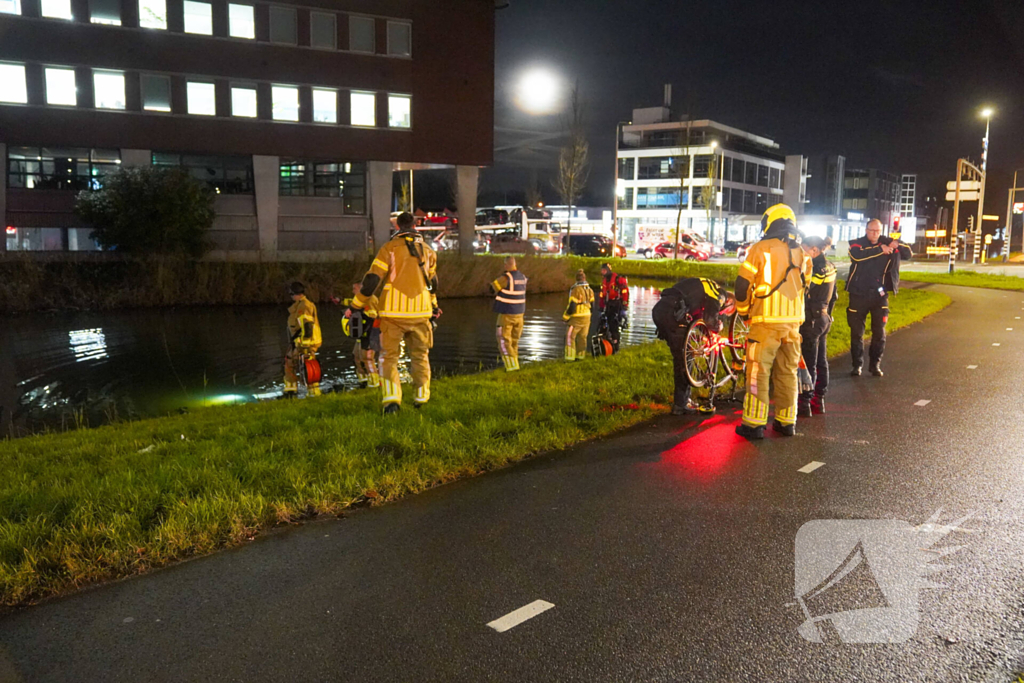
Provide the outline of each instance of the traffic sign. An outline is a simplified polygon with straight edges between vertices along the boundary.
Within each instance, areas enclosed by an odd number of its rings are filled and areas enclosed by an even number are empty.
[[[977,201],[979,198],[979,191],[966,191],[961,190],[960,195],[960,201]],[[955,191],[946,192],[946,201],[956,201],[956,195]]]
[[[1001,218],[997,215],[984,214],[982,218],[985,220],[993,221],[997,221]]]
[[[960,183],[961,195],[965,191],[980,191],[981,183],[980,181],[970,181],[962,180]],[[949,181],[947,184],[947,190],[954,191],[956,190],[957,181]]]
[[[1013,204],[1013,214],[1024,214],[1024,202],[1018,202]]]

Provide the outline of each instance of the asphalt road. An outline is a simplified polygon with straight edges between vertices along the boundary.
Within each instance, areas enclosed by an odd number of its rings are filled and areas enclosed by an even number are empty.
[[[732,433],[738,417],[730,410],[705,421],[665,416],[609,438],[351,516],[266,535],[250,545],[0,617],[0,681],[1011,681],[1024,666],[1024,488],[1022,484],[1024,373],[1024,295],[994,291],[941,288],[955,298],[953,307],[891,337],[882,379],[847,377],[848,357],[836,360],[828,415],[800,421],[797,436],[747,443]],[[796,559],[794,546],[801,526],[814,520],[903,520],[918,529],[939,510],[941,523],[973,515],[932,548],[964,547],[939,559],[947,569],[929,577],[946,587],[887,593],[875,607],[916,598],[906,642],[844,644],[822,623],[823,643],[806,642],[797,631],[805,617],[795,600]],[[501,633],[486,625],[539,599],[555,606]],[[867,540],[865,548],[876,578],[885,571],[885,556]],[[858,582],[848,597],[871,599],[870,587]],[[814,461],[825,464],[809,473],[797,471]]]

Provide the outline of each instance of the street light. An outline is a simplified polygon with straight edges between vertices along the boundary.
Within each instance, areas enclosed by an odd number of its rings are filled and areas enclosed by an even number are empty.
[[[722,227],[723,223],[723,206],[724,184],[724,151],[723,149],[722,159],[717,163],[719,174],[719,192],[716,198],[719,211],[718,216],[717,227]],[[714,150],[718,149],[718,141],[714,139],[711,143],[712,153],[715,154]],[[723,232],[723,239],[728,238]],[[712,249],[714,245],[712,241]]]
[[[976,222],[975,246],[972,261],[977,263],[979,253],[982,247],[980,243],[983,232],[983,226],[984,204],[987,169],[987,162],[989,147],[989,135],[991,118],[994,113],[993,109],[989,107],[985,107],[980,111],[980,116],[986,120],[986,127],[985,136],[983,140],[983,149],[981,167],[981,176],[978,203],[978,216]]]
[[[618,238],[618,216],[617,218],[619,198],[625,196],[625,185],[620,183],[618,175],[619,145],[622,125],[631,125],[631,122],[620,121],[616,123],[614,163],[615,165],[613,178],[615,185],[615,189],[613,193],[612,210],[612,250],[611,257],[615,258],[617,254]]]

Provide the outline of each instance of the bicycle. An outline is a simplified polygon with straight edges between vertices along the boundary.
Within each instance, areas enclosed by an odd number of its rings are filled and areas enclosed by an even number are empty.
[[[735,305],[730,305],[722,311],[722,317],[728,317],[725,336],[712,331],[701,318],[691,319],[687,326],[684,347],[685,372],[693,388],[707,388],[709,392],[708,402],[713,404],[715,394],[718,389],[731,382],[731,398],[735,401],[738,381],[744,374],[746,341],[748,330],[747,324],[735,310]]]

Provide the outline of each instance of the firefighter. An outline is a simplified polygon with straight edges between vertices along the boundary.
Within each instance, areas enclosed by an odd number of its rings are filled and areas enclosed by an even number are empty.
[[[587,337],[591,322],[591,311],[594,301],[594,293],[587,281],[585,272],[580,268],[576,274],[576,283],[570,288],[568,305],[563,315],[563,319],[567,324],[565,347],[565,361],[571,361],[581,360],[585,358],[587,346]]]
[[[506,371],[511,372],[520,370],[518,358],[518,342],[523,330],[526,299],[527,277],[517,270],[515,256],[506,256],[503,263],[505,272],[490,285],[495,297],[493,309],[497,315],[496,335],[500,354]]]
[[[378,289],[382,286],[377,303],[381,350],[380,365],[382,400],[386,416],[400,412],[402,393],[398,363],[403,339],[411,360],[411,372],[415,389],[414,406],[418,408],[427,403],[430,397],[430,378],[429,351],[433,344],[433,331],[440,312],[437,303],[436,254],[415,230],[413,215],[403,211],[396,220],[398,230],[378,252],[353,301],[350,324],[354,330],[361,329],[368,317],[366,311]]]
[[[629,302],[629,294],[627,277],[613,273],[610,264],[606,263],[601,266],[602,279],[598,302],[603,317],[608,327],[609,340],[612,346],[612,353],[618,352],[620,342],[620,327],[625,317]]]
[[[661,291],[661,297],[651,310],[659,339],[666,340],[673,358],[674,386],[673,415],[699,412],[715,412],[710,402],[698,403],[691,400],[691,384],[686,374],[684,352],[686,335],[689,323],[695,319],[702,318],[712,332],[718,333],[722,327],[720,312],[730,297],[717,283],[706,278],[683,278],[671,287]]]
[[[800,329],[802,340],[802,355],[810,379],[809,388],[800,394],[798,416],[807,417],[825,412],[825,397],[829,381],[829,372],[827,356],[827,338],[832,322],[832,313],[838,297],[836,284],[837,274],[835,266],[828,261],[825,255],[831,245],[831,240],[812,236],[804,239],[802,246],[812,262],[812,273],[807,291],[805,309],[805,320]]]
[[[316,306],[306,297],[304,284],[297,281],[290,284],[290,291],[293,304],[288,308],[289,315],[287,324],[289,333],[290,349],[285,359],[284,398],[293,398],[297,396],[299,366],[309,361],[316,363],[316,353],[322,343],[322,339]],[[317,363],[315,372],[317,381],[309,381],[307,388],[308,396],[320,396],[319,377],[319,368]]]
[[[377,318],[377,296],[370,296],[363,311],[365,317],[363,321],[364,329],[360,332],[351,329],[351,322],[352,304],[361,287],[361,283],[355,283],[353,287],[353,297],[344,302],[348,307],[342,320],[342,328],[346,335],[356,340],[353,349],[353,355],[357,379],[363,387],[376,388],[380,386],[379,366],[377,361],[381,350],[380,341],[380,330]]]
[[[797,416],[798,370],[801,352],[800,326],[804,320],[804,297],[806,284],[811,275],[811,261],[800,246],[795,215],[788,205],[778,204],[769,208],[762,217],[763,238],[749,249],[740,269],[735,288],[738,312],[750,321],[746,354],[746,392],[742,422],[736,429],[737,434],[750,439],[763,439],[769,411],[769,393],[775,404],[774,431],[786,436],[794,435]]]

